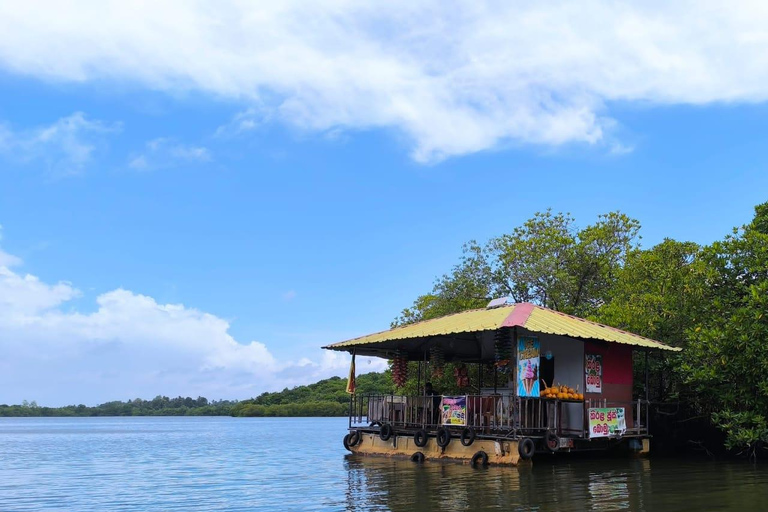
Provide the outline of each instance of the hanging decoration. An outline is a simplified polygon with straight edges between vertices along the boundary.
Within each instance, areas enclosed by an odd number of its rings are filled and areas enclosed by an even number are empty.
[[[392,371],[392,377],[393,381],[398,388],[402,388],[406,384],[408,376],[408,356],[397,350],[393,358]]]
[[[456,380],[456,385],[460,388],[464,388],[469,387],[469,379],[468,370],[466,366],[462,364],[462,365],[454,368],[454,376]]]
[[[355,356],[356,354],[354,350],[352,353],[352,358],[348,378],[346,389],[346,393],[354,394],[356,389],[355,364]]]
[[[435,346],[430,349],[430,363],[432,367],[432,376],[438,378],[443,377],[444,373],[445,363],[444,352],[441,346]]]
[[[507,328],[503,328],[496,331],[494,337],[495,361],[496,369],[503,374],[508,374],[513,370],[515,362],[513,359],[513,342],[511,329]]]

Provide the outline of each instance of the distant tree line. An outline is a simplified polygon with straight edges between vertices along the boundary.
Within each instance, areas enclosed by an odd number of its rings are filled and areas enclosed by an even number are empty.
[[[125,401],[112,401],[92,407],[84,405],[70,405],[62,407],[51,407],[39,406],[35,401],[29,402],[25,400],[21,405],[12,405],[0,404],[0,417],[84,417],[107,416],[226,416],[231,414],[231,409],[238,402],[229,400],[210,401],[204,397],[193,398],[189,397],[182,397],[170,398],[166,396],[158,396],[151,400],[138,399]]]
[[[232,416],[262,417],[269,416],[347,416],[349,409],[350,395],[346,393],[347,378],[333,377],[309,385],[296,387],[278,392],[264,393],[253,399],[239,402],[232,407]],[[357,376],[356,381],[357,393],[389,394],[393,392],[393,384],[388,374],[373,372]]]
[[[151,400],[112,401],[92,407],[81,405],[72,405],[61,407],[50,407],[40,406],[34,401],[25,401],[18,405],[0,404],[0,417],[83,417],[106,416],[245,416],[256,417],[269,416],[273,417],[324,416],[347,416],[350,397],[346,392],[346,378],[332,377],[313,384],[287,388],[282,391],[264,393],[253,399],[242,401],[216,400],[210,401],[204,397],[195,398],[158,396]],[[393,387],[390,377],[384,373],[374,372],[358,376],[356,380],[358,393],[392,393]]]

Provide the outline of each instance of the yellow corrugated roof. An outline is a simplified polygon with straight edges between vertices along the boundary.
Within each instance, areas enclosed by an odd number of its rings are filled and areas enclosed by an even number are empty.
[[[370,346],[389,341],[419,339],[463,333],[470,333],[495,330],[504,327],[521,327],[533,332],[619,343],[646,348],[673,351],[682,350],[635,334],[542,307],[527,303],[521,303],[508,306],[486,309],[471,310],[396,328],[330,345],[324,348],[335,350],[350,350],[356,347]]]
[[[626,344],[640,347],[673,351],[680,351],[680,348],[669,346],[660,342],[612,327],[600,324],[535,305],[523,327],[534,332],[566,336],[576,338],[589,339]]]
[[[372,344],[388,341],[446,335],[470,332],[477,332],[498,329],[510,313],[510,306],[501,308],[470,310],[434,319],[427,320],[360,337],[334,344],[324,348],[336,349],[338,348]]]

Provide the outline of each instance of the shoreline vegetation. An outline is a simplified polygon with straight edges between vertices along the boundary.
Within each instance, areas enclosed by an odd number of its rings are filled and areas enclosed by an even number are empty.
[[[96,406],[74,405],[59,407],[40,406],[35,402],[24,401],[19,405],[0,404],[0,417],[103,417],[138,416],[222,416],[245,417],[342,417],[348,414],[349,395],[345,392],[346,378],[333,377],[308,385],[299,386],[281,391],[264,393],[255,398],[241,401],[227,400],[209,400],[204,397],[195,398],[158,396],[151,400],[135,399],[125,401],[111,401]],[[372,373],[357,376],[358,391],[366,393],[392,393],[391,379],[384,373]]]
[[[347,378],[333,377],[309,385],[296,387],[278,392],[264,393],[254,399],[241,401],[232,407],[232,416],[247,417],[253,417],[348,416],[350,396],[346,391]],[[382,373],[373,372],[359,375],[355,379],[358,393],[367,394],[387,394],[393,392],[393,384],[388,372]]]

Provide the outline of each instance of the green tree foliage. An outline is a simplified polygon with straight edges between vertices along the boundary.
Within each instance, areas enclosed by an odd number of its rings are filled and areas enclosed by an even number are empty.
[[[555,214],[548,210],[543,213],[539,213],[511,232],[491,240],[486,249],[487,258],[492,262],[494,288],[498,295],[509,295],[517,302],[532,302],[564,312],[581,316],[593,314],[605,302],[618,273],[628,253],[637,246],[639,222],[619,212],[613,212],[599,216],[597,222],[582,229],[574,227],[574,219],[568,214],[559,213]]]
[[[697,244],[690,242],[679,242],[666,238],[662,243],[648,250],[635,249],[628,254],[624,267],[618,271],[616,279],[607,296],[607,302],[599,311],[598,319],[607,324],[676,346],[684,346],[687,336],[686,331],[696,320],[696,315],[700,307],[703,292],[700,285],[702,270],[697,261],[701,249]]]
[[[591,319],[675,346],[683,347],[687,345],[689,328],[696,323],[701,311],[703,296],[703,269],[699,259],[701,249],[696,243],[665,240],[649,250],[635,249],[628,253],[624,266],[618,271],[616,279],[608,294],[607,301]],[[682,355],[654,354],[649,360],[650,389],[649,397],[654,400],[666,400],[679,397],[680,387],[676,369],[680,367]],[[635,357],[635,391],[640,396],[645,396],[644,381],[646,359],[636,352]]]
[[[517,302],[531,302],[568,313],[585,316],[595,313],[606,301],[627,256],[637,246],[639,222],[619,212],[600,215],[595,223],[582,229],[577,229],[570,214],[547,212],[539,213],[511,232],[492,239],[484,247],[473,241],[464,246],[462,259],[451,271],[437,280],[431,293],[422,295],[393,322],[393,326],[401,325],[485,306],[491,297],[510,296]]]
[[[296,387],[278,392],[263,393],[254,399],[240,402],[233,407],[231,412],[233,416],[345,416],[348,412],[350,397],[346,392],[346,378],[334,377],[309,385]],[[393,392],[393,385],[389,376],[383,373],[370,372],[356,377],[357,392],[363,394],[389,394]]]
[[[681,368],[682,377],[691,390],[693,403],[727,434],[726,443],[729,448],[744,448],[753,456],[768,443],[768,202],[756,207],[756,216],[750,224],[704,249],[700,258],[705,274],[701,316],[688,332],[690,336]]]

